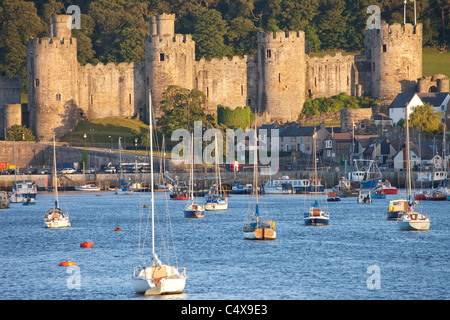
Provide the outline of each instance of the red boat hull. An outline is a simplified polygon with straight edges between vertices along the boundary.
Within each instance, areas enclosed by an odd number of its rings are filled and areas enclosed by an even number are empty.
[[[435,196],[436,197],[430,196],[432,197],[425,197],[425,200],[432,201],[443,201],[448,199],[444,196],[445,197]]]
[[[170,194],[170,199],[173,200],[189,200],[189,196],[186,194],[172,194],[171,196]]]
[[[424,194],[415,194],[414,196],[415,200],[426,200],[426,198]]]
[[[397,193],[397,189],[382,189],[382,194],[387,195],[396,195]]]

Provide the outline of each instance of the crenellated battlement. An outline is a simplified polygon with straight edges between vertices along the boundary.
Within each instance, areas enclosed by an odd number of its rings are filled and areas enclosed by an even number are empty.
[[[386,23],[382,23],[380,29],[369,29],[365,31],[367,36],[371,38],[382,39],[386,40],[389,38],[396,39],[401,38],[405,39],[409,37],[414,38],[422,38],[422,24],[413,25],[411,24],[404,24],[404,25],[397,23],[390,25]]]
[[[29,47],[30,45],[36,47],[56,47],[63,46],[72,48],[77,45],[77,39],[75,38],[50,38],[47,37],[43,38],[29,38],[28,43]]]
[[[236,64],[241,63],[246,64],[248,60],[248,55],[243,55],[245,56],[234,56],[230,58],[229,57],[215,58],[209,60],[204,59],[206,58],[202,58],[197,62],[201,65],[211,65]]]
[[[277,31],[279,32],[260,32],[258,35],[258,42],[263,43],[269,44],[274,43],[274,44],[279,43],[293,42],[297,42],[300,44],[304,44],[305,36],[303,31],[290,31],[286,32],[282,31]]]
[[[181,44],[183,43],[187,43],[191,46],[194,42],[191,35],[180,34],[176,34],[173,36],[165,36],[153,35],[151,36],[147,35],[146,38],[147,39],[149,43],[158,44],[162,43],[163,42],[168,45],[172,43],[177,43]]]
[[[124,69],[122,70],[129,69],[133,69],[136,63],[132,62],[128,63],[127,62],[123,62],[119,63],[109,62],[105,64],[104,64],[100,62],[94,65],[92,64],[87,64],[83,66],[80,66],[80,69],[93,70],[100,70],[105,69],[103,70],[120,69],[118,70]]]

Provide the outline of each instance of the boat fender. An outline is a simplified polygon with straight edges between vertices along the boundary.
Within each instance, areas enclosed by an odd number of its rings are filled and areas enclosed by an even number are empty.
[[[395,211],[395,207],[394,206],[390,206],[389,209],[390,213],[391,212]]]

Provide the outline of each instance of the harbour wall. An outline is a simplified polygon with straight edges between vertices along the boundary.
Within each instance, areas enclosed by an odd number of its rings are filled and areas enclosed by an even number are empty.
[[[74,186],[81,185],[86,181],[93,181],[104,190],[106,190],[111,187],[116,187],[119,183],[118,174],[110,174],[98,173],[93,174],[63,174],[58,175],[58,185],[63,188],[73,188]],[[221,179],[223,184],[233,185],[235,180],[243,184],[252,183],[253,179],[253,172],[231,172],[225,171],[221,173]],[[53,186],[52,175],[35,175],[18,175],[16,179],[20,182],[24,180],[35,182],[40,190]],[[383,178],[390,181],[395,186],[401,188],[405,187],[406,171],[387,171],[383,173]],[[325,172],[320,174],[320,178],[323,179],[323,185],[328,189],[332,188],[344,174],[343,172]],[[278,179],[283,176],[289,176],[290,179],[299,179],[312,178],[314,173],[309,171],[288,171],[286,172],[279,172],[271,179]],[[212,172],[198,172],[194,174],[196,183],[202,186],[209,186],[215,183],[215,174]],[[140,173],[137,175],[134,173],[124,173],[122,179],[127,182],[132,183],[138,179],[144,187],[148,187],[149,183],[150,173]],[[14,184],[15,179],[14,175],[0,175],[0,190],[10,190]],[[171,173],[166,174],[174,180],[185,182],[189,181],[189,175],[185,172],[179,172]],[[261,183],[265,183],[269,180],[269,176],[264,176],[260,175],[257,180]],[[154,173],[155,186],[157,185],[160,177],[160,173]],[[413,176],[413,181],[417,180],[417,175],[414,171]],[[166,179],[166,182],[173,183]]]

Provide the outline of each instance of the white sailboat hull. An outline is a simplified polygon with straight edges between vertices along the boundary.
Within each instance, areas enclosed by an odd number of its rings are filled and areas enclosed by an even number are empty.
[[[205,210],[208,211],[220,211],[227,210],[228,206],[228,203],[222,203],[224,204],[218,203],[206,203],[205,206]]]
[[[430,225],[430,221],[428,220],[408,220],[410,219],[405,220],[399,219],[398,221],[398,225],[400,230],[422,231],[429,230]]]
[[[185,271],[180,275],[175,267],[171,266],[165,266],[173,274],[162,277],[152,277],[152,268],[156,267],[144,268],[142,269],[137,276],[132,276],[132,281],[133,287],[136,293],[141,294],[151,295],[168,294],[172,294],[181,293],[184,289],[186,282],[186,276]]]
[[[47,228],[51,228],[55,229],[60,228],[66,228],[71,226],[70,222],[68,218],[64,218],[66,219],[58,219],[46,220],[45,223],[45,227]]]
[[[126,188],[116,188],[116,194],[121,195],[131,195],[135,192],[133,190]]]

